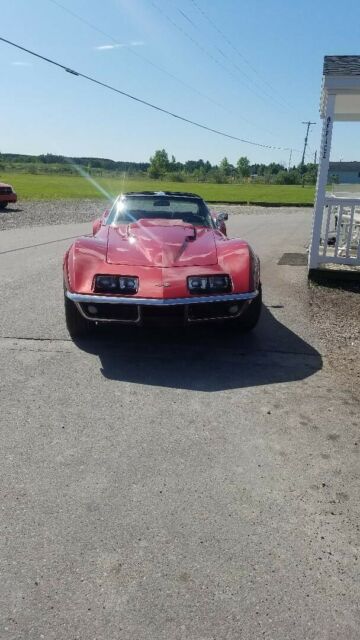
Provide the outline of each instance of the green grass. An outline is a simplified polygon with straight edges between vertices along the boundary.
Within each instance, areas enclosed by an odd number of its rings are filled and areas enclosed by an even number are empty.
[[[115,177],[113,178],[96,178],[100,186],[112,196],[124,191],[153,190],[188,191],[196,193],[208,201],[219,202],[236,202],[272,204],[287,204],[310,205],[314,200],[314,186],[282,185],[241,184],[183,183],[131,178],[125,180]],[[41,199],[48,200],[72,198],[70,199],[103,198],[104,194],[86,179],[79,176],[45,175],[38,175],[14,173],[0,174],[0,180],[11,184],[17,192],[19,200],[34,200]]]

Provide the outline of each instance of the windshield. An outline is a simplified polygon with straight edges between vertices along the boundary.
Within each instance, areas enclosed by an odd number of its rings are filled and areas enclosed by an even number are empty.
[[[213,226],[212,219],[208,209],[203,201],[199,199],[192,199],[188,197],[177,197],[157,196],[139,196],[121,197],[116,200],[107,219],[107,224],[117,225],[136,221],[142,219],[151,219],[180,220],[188,224],[210,227]]]

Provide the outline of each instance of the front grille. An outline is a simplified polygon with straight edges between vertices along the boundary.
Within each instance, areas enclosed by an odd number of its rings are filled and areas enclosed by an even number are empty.
[[[242,302],[235,302],[230,301],[226,302],[200,303],[188,306],[188,318],[190,322],[205,320],[218,319],[234,318],[239,316],[242,310],[244,303]]]
[[[84,315],[89,319],[95,321],[108,321],[130,323],[140,323],[144,325],[176,326],[196,322],[236,318],[241,314],[247,302],[229,301],[209,303],[199,303],[187,305],[174,305],[168,306],[123,304],[97,303],[95,301],[90,303],[81,303],[81,309]]]
[[[125,322],[137,322],[139,319],[139,308],[137,305],[127,304],[118,304],[102,303],[98,304],[94,303],[81,303],[81,309],[86,317],[92,320],[105,320]]]
[[[185,305],[163,306],[144,306],[141,307],[141,319],[144,324],[155,325],[157,324],[162,325],[172,325],[183,324],[185,320]]]

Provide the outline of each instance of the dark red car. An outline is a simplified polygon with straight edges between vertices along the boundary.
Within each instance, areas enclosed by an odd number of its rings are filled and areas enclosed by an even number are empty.
[[[11,185],[4,183],[0,182],[0,209],[4,209],[9,203],[16,203],[17,201],[17,195],[15,191],[13,189]]]
[[[261,292],[259,259],[245,240],[227,237],[225,224],[226,214],[212,214],[203,200],[195,194],[168,192],[123,193],[115,201],[111,209],[93,223],[93,235],[78,238],[65,254],[63,266],[66,322],[70,335],[75,338],[86,334],[93,323],[124,323],[141,325],[151,322],[192,324],[219,320],[238,324],[243,330],[251,330],[257,325],[261,310]]]

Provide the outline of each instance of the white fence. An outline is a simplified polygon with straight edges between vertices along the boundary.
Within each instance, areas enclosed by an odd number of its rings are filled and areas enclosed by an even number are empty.
[[[325,202],[318,258],[318,263],[331,263],[354,266],[360,266],[360,198],[348,198],[326,195]]]

